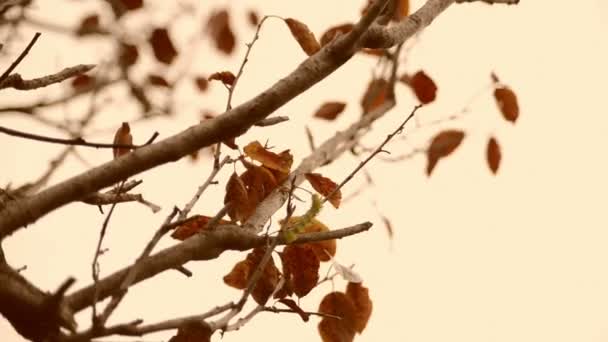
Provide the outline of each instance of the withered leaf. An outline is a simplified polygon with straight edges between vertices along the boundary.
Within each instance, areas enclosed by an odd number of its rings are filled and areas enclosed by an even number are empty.
[[[436,94],[438,88],[434,82],[424,71],[420,70],[410,77],[408,75],[404,75],[399,79],[403,82],[409,85],[414,92],[418,100],[423,104],[427,104],[435,100]]]
[[[495,99],[498,106],[504,118],[508,121],[515,123],[519,115],[519,108],[516,94],[510,88],[506,87],[500,87],[495,89],[494,94]]]
[[[237,262],[229,273],[223,277],[224,283],[234,288],[239,289],[245,289],[247,286],[249,277],[251,272],[253,272],[251,262],[248,259]]]
[[[73,78],[71,82],[71,86],[76,90],[91,87],[95,80],[95,78],[86,74],[79,74]]]
[[[173,238],[182,241],[199,232],[207,229],[207,225],[212,218],[208,216],[202,215],[194,215],[180,225],[176,227],[171,236]],[[219,220],[218,225],[227,224],[230,222],[223,220]]]
[[[381,106],[387,99],[389,92],[389,83],[385,79],[382,78],[378,79],[374,79],[369,83],[365,93],[361,101],[361,105],[364,113],[368,113],[377,108]]]
[[[313,250],[319,260],[323,262],[330,261],[332,257],[336,255],[337,244],[335,239],[306,243],[300,246],[306,246]],[[307,224],[303,226],[301,233],[311,233],[326,232],[330,230],[327,226],[317,219],[312,217]],[[289,220],[288,226],[293,226],[297,224],[303,218],[300,216],[292,216]]]
[[[113,145],[132,145],[133,142],[129,124],[127,122],[123,122],[120,128],[116,132],[114,138]],[[121,156],[130,152],[132,149],[124,147],[114,147],[113,152],[114,159],[115,159]]]
[[[325,177],[318,173],[306,173],[305,177],[315,190],[324,196],[329,196],[331,193],[331,197],[327,199],[335,208],[339,208],[342,197],[341,190],[334,191],[337,189],[337,184],[330,179]]]
[[[87,16],[82,19],[79,26],[76,31],[77,35],[81,36],[97,32],[100,28],[100,23],[99,16],[96,14],[92,14]]]
[[[353,29],[354,25],[351,23],[346,23],[329,28],[321,37],[320,40],[320,45],[323,46],[327,45],[330,42],[334,39],[340,34],[345,34],[349,32]]]
[[[247,15],[248,21],[250,25],[256,27],[259,23],[259,17],[257,13],[253,10],[250,9],[247,13]]]
[[[333,292],[326,295],[320,303],[318,311],[321,313],[340,317],[341,319],[330,317],[324,317],[318,325],[318,329],[323,342],[352,342],[357,331],[356,328],[356,307],[351,298],[344,293],[340,292]]]
[[[236,43],[236,38],[230,24],[229,12],[225,9],[219,10],[212,13],[207,23],[207,30],[214,42],[217,49],[227,55],[231,54],[234,50]]]
[[[497,141],[494,137],[491,137],[488,142],[487,147],[486,156],[488,165],[493,174],[496,174],[499,168],[501,160],[501,152],[500,147]]]
[[[350,298],[354,305],[356,309],[354,317],[354,325],[357,332],[360,333],[364,330],[368,322],[372,312],[373,304],[369,296],[368,288],[364,287],[361,283],[357,283],[349,282],[346,289],[346,296]]]
[[[303,297],[309,293],[317,284],[319,278],[318,271],[319,273],[320,262],[314,251],[309,247],[301,245],[287,245],[284,249],[281,255],[282,261],[290,276],[287,280],[291,285],[295,294],[299,297]]]
[[[294,300],[286,298],[283,298],[278,301],[291,309],[301,317],[304,322],[308,322],[310,315],[300,308]]]
[[[452,153],[461,143],[465,135],[463,131],[457,130],[446,130],[437,134],[433,139],[427,151],[427,166],[426,173],[430,176],[438,161]]]
[[[155,28],[152,33],[148,40],[152,47],[155,58],[160,62],[166,64],[171,64],[175,58],[178,54],[178,53],[172,41],[166,28]]]
[[[124,67],[129,67],[135,64],[139,58],[139,54],[138,50],[136,46],[125,42],[121,42],[119,49],[119,63]]]
[[[208,88],[208,81],[206,77],[198,76],[200,77],[196,77],[194,81],[199,91],[203,92],[207,90]]]
[[[284,20],[292,34],[292,35],[296,40],[305,53],[309,56],[313,55],[320,50],[321,47],[317,41],[313,33],[309,30],[308,26],[301,22],[292,18],[288,18]]]
[[[327,102],[321,105],[321,107],[315,112],[314,117],[324,119],[330,121],[335,120],[344,110],[347,103],[341,102],[330,101],[332,102]]]
[[[248,205],[248,194],[245,185],[239,176],[235,173],[233,173],[228,181],[226,185],[226,193],[224,199],[224,204],[230,203],[230,207],[228,210],[228,214],[231,219],[235,221],[244,222],[248,216],[249,212]]]
[[[221,72],[217,72],[210,75],[208,79],[211,80],[218,80],[222,82],[222,83],[226,85],[231,86],[233,85],[236,79],[235,75],[232,72],[228,71],[223,71]]]
[[[254,249],[247,255],[246,259],[237,263],[233,268],[230,273],[224,277],[224,282],[230,286],[239,289],[245,289],[267,250],[259,247]],[[261,305],[265,304],[268,299],[274,290],[278,283],[280,273],[276,267],[272,258],[270,258],[263,271],[261,276],[254,287],[252,292],[252,296],[257,303]]]
[[[258,141],[254,141],[246,145],[243,149],[245,155],[263,164],[265,167],[283,172],[284,173],[289,173],[291,166],[293,162],[293,158],[289,151],[284,151],[279,154],[274,153],[265,149]]]

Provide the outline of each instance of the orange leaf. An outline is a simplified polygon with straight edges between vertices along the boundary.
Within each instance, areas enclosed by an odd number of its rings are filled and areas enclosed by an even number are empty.
[[[329,43],[334,39],[340,34],[345,34],[349,32],[353,29],[354,25],[351,23],[346,23],[329,28],[321,37],[320,40],[320,45],[323,46],[327,45]]]
[[[217,72],[210,75],[208,79],[211,80],[218,80],[222,82],[223,84],[231,86],[233,85],[236,78],[232,72],[228,71],[223,71],[221,72]]]
[[[248,216],[249,211],[248,208],[248,194],[245,185],[239,176],[235,173],[233,173],[226,185],[226,193],[224,199],[224,204],[231,203],[228,213],[229,216],[232,220],[237,221],[244,222]]]
[[[320,303],[318,311],[321,313],[337,316],[341,318],[324,317],[318,325],[318,329],[323,342],[348,342],[353,341],[356,331],[356,308],[350,297],[341,292],[333,292],[326,295]]]
[[[510,88],[506,87],[500,87],[495,89],[494,94],[495,99],[498,106],[504,118],[508,121],[515,123],[519,115],[519,108],[517,99],[516,95]]]
[[[424,71],[420,70],[411,77],[406,74],[401,77],[400,81],[409,85],[414,92],[419,101],[423,104],[427,104],[435,100],[436,97],[437,87],[433,80],[427,75]]]
[[[308,26],[301,22],[292,18],[288,18],[284,20],[295,39],[307,55],[310,56],[314,54],[320,50],[320,46],[315,37],[313,33],[309,30]]]
[[[320,266],[320,262],[314,251],[310,247],[299,245],[287,245],[284,249],[281,255],[283,264],[288,271],[289,278],[287,274],[283,274],[291,284],[294,292],[298,297],[303,297],[309,293],[316,285],[319,278],[318,272]]]
[[[338,185],[330,179],[325,177],[318,173],[306,173],[305,177],[315,190],[324,196],[329,196],[331,193],[331,197],[327,200],[336,208],[338,208],[340,204],[342,196],[340,190],[336,191]]]
[[[154,55],[159,62],[166,64],[171,64],[175,58],[178,54],[166,28],[155,28],[148,40],[152,47]]]
[[[174,231],[170,236],[178,240],[184,240],[197,233],[203,230],[207,229],[207,224],[212,218],[212,217],[201,215],[194,215],[180,225],[176,227]],[[219,220],[218,225],[227,224],[230,222],[223,220]]]
[[[123,122],[120,128],[116,131],[114,139],[113,144],[118,145],[132,145],[133,141],[132,140],[132,136],[130,132],[130,127],[127,122]],[[129,148],[121,148],[123,147],[118,148],[114,147],[113,150],[114,159],[119,157],[130,152],[132,150]]]
[[[254,160],[261,162],[265,167],[283,172],[284,173],[289,173],[291,166],[293,162],[293,158],[289,152],[289,150],[284,151],[279,154],[274,153],[266,149],[257,141],[253,141],[244,147],[243,150],[246,155]]]
[[[315,112],[314,117],[315,117],[331,121],[332,120],[336,119],[338,115],[342,113],[345,109],[346,103],[342,102],[326,102]]]
[[[464,137],[464,132],[457,130],[447,130],[442,132],[441,132],[434,137],[427,151],[427,158],[428,160],[426,174],[430,176],[438,161],[452,153],[460,144]]]
[[[501,152],[500,147],[497,141],[494,137],[491,137],[488,142],[487,147],[487,151],[486,156],[488,165],[493,174],[496,174],[500,165],[501,159]]]
[[[382,105],[387,99],[389,92],[389,86],[388,82],[384,79],[373,79],[369,84],[367,89],[361,101],[361,105],[364,113],[368,113]]]
[[[369,296],[368,288],[364,287],[361,283],[355,283],[349,282],[346,290],[346,294],[352,301],[356,309],[354,317],[354,325],[357,332],[360,333],[364,330],[371,315],[373,307],[373,304]]]
[[[213,12],[208,20],[206,28],[215,43],[216,48],[227,55],[231,54],[234,50],[236,43],[236,38],[230,25],[229,14],[227,10],[224,9]]]
[[[300,245],[310,247],[316,255],[319,260],[323,262],[330,261],[331,257],[335,256],[337,247],[336,240],[334,239],[327,240],[307,243]],[[320,221],[315,218],[312,218],[309,223],[302,228],[302,233],[309,233],[326,232],[330,230],[327,226]],[[289,221],[289,225],[294,226],[300,219],[301,221],[301,216],[292,216]]]
[[[176,335],[170,338],[169,342],[210,342],[213,332],[207,324],[200,321],[190,321],[180,326]]]

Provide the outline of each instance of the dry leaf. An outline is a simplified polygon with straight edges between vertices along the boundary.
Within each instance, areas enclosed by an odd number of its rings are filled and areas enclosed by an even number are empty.
[[[506,87],[500,87],[495,89],[494,94],[495,99],[498,106],[505,119],[510,122],[515,123],[519,115],[519,108],[517,99],[516,95],[510,88]]]
[[[123,122],[120,128],[116,132],[114,138],[113,145],[132,145],[133,142],[129,124],[127,122]],[[114,159],[115,159],[121,156],[130,152],[132,150],[129,148],[120,148],[114,147],[113,152]]]
[[[121,42],[119,49],[119,62],[123,67],[127,68],[135,64],[139,57],[139,53],[137,47],[134,45],[123,42]]]
[[[427,160],[428,160],[426,173],[430,176],[438,161],[450,154],[459,146],[465,135],[463,131],[455,130],[448,130],[441,132],[434,137],[427,151]]]
[[[236,38],[230,25],[229,12],[224,9],[213,12],[208,21],[206,27],[212,39],[214,40],[216,48],[227,55],[231,54],[234,50],[236,43]]]
[[[325,177],[318,173],[306,173],[305,176],[308,181],[316,191],[325,196],[332,195],[328,200],[335,208],[339,208],[342,197],[340,190],[336,191],[338,185],[330,179]]]
[[[324,317],[318,325],[318,329],[323,342],[348,342],[353,341],[356,333],[356,318],[357,314],[355,305],[350,297],[341,292],[333,292],[326,295],[322,300],[319,306],[318,312],[326,314],[340,317],[340,319],[329,317]]]
[[[293,158],[289,152],[289,150],[281,152],[281,154],[277,154],[267,150],[258,142],[258,141],[254,141],[246,145],[243,149],[245,155],[263,164],[267,168],[280,171],[284,173],[289,173],[291,166],[293,162]]]
[[[226,185],[226,193],[224,199],[224,204],[231,204],[228,210],[229,217],[234,221],[244,222],[248,217],[250,211],[248,208],[248,194],[245,185],[239,176],[235,173],[233,173]]]
[[[365,328],[368,322],[372,312],[373,304],[369,296],[368,288],[365,287],[360,283],[349,282],[347,286],[346,291],[346,296],[350,298],[355,306],[356,309],[354,319],[354,324],[356,331],[360,334]]]
[[[72,78],[71,85],[75,90],[77,90],[87,88],[91,86],[94,82],[95,78],[86,74],[80,74]]]
[[[295,38],[301,47],[308,56],[311,56],[320,50],[320,46],[316,39],[314,35],[307,26],[299,21],[292,18],[286,18],[285,21],[294,38]]]
[[[194,215],[180,225],[176,227],[171,236],[176,239],[182,241],[199,232],[207,229],[207,225],[212,218],[212,217],[201,215]],[[219,220],[218,225],[229,224],[230,222],[223,220]]]
[[[500,147],[497,141],[494,137],[491,137],[488,142],[486,156],[488,165],[493,174],[496,174],[499,168],[501,160],[501,152]]]
[[[314,117],[323,119],[331,121],[336,119],[338,115],[342,113],[345,109],[346,103],[342,102],[326,102],[315,112]]]
[[[324,33],[323,34],[320,39],[320,45],[323,46],[327,45],[330,42],[334,39],[340,34],[345,34],[349,32],[353,29],[354,25],[351,23],[345,23],[347,24],[338,25],[330,28]]]
[[[335,239],[306,243],[300,246],[306,246],[313,250],[319,260],[323,262],[330,261],[332,257],[336,254],[337,244]],[[326,232],[330,230],[327,226],[317,219],[312,217],[306,225],[301,228],[301,233],[311,233]],[[300,216],[292,216],[289,220],[288,226],[294,226],[303,218]]]
[[[226,284],[237,289],[246,289],[251,277],[257,268],[267,249],[258,247],[254,249],[247,255],[246,259],[237,263],[230,272],[223,279]],[[279,280],[280,273],[276,267],[272,258],[270,258],[263,271],[251,294],[255,301],[261,305],[265,304],[277,285]]]
[[[247,15],[248,21],[251,26],[257,27],[257,26],[259,23],[259,17],[257,13],[253,10],[249,10],[247,13]]]
[[[171,64],[175,58],[178,54],[178,53],[172,41],[166,28],[155,28],[148,40],[152,47],[154,55],[159,62],[166,64]]]
[[[386,80],[381,78],[382,79],[373,79],[369,84],[363,97],[361,101],[361,105],[364,113],[368,113],[382,105],[387,99],[389,92],[389,84]]]
[[[207,90],[208,88],[208,82],[207,78],[200,76],[198,77],[196,77],[194,81],[199,91],[203,92]]]
[[[210,75],[208,79],[211,80],[218,80],[222,82],[222,83],[226,85],[231,86],[233,85],[236,79],[236,78],[232,72],[228,71],[223,71],[221,72],[217,72]]]
[[[287,245],[284,249],[281,255],[282,262],[288,271],[284,276],[286,277],[286,281],[290,283],[294,293],[299,297],[303,297],[309,293],[317,284],[319,277],[318,273],[320,265],[320,262],[314,251],[309,247],[301,245]]]
[[[410,86],[414,92],[418,100],[423,104],[427,104],[435,100],[436,97],[437,87],[433,80],[427,75],[424,71],[420,70],[410,77],[407,75],[403,75],[399,80]]]
[[[305,312],[298,306],[296,302],[291,299],[283,298],[278,301],[291,309],[301,317],[304,322],[308,322],[311,315]]]
[[[223,278],[224,283],[234,288],[239,289],[246,289],[250,275],[253,271],[251,262],[247,259],[235,264],[230,272],[226,275]]]
[[[82,19],[79,26],[76,31],[76,35],[81,36],[97,32],[100,30],[100,24],[99,17],[97,14],[93,14],[87,16]]]

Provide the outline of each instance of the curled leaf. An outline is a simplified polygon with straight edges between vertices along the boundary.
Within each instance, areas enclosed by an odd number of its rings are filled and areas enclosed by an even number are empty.
[[[338,115],[342,113],[345,109],[346,103],[342,102],[337,102],[331,101],[333,102],[326,102],[315,112],[314,117],[331,121],[336,119]]]
[[[491,137],[488,142],[487,147],[486,156],[488,165],[493,174],[496,174],[500,165],[501,157],[501,152],[500,147],[497,141],[494,137]]]
[[[269,151],[262,146],[258,141],[253,141],[244,147],[243,150],[246,155],[254,160],[262,163],[267,168],[279,171],[286,173],[289,173],[291,166],[293,162],[293,158],[288,150],[284,151],[279,154]]]
[[[232,72],[228,71],[223,71],[221,72],[217,72],[210,75],[208,79],[211,80],[218,80],[222,82],[222,83],[226,85],[231,86],[233,85],[236,79],[236,78]]]
[[[305,53],[309,56],[311,56],[320,50],[320,46],[315,37],[313,33],[309,30],[308,26],[301,22],[292,18],[288,18],[284,20],[292,34],[292,35],[296,40]]]
[[[129,124],[127,122],[123,122],[120,128],[116,132],[114,138],[113,145],[132,145],[133,142]],[[130,152],[131,150],[130,148],[122,147],[114,147],[113,151],[114,160],[115,159],[121,156]]]
[[[427,175],[430,176],[438,161],[452,153],[460,144],[465,135],[463,131],[455,130],[447,130],[437,134],[433,139],[427,151]]]

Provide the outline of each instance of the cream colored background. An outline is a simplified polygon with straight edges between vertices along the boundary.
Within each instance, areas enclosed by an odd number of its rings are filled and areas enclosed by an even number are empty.
[[[492,69],[518,93],[522,115],[515,126],[503,123],[489,93],[475,101],[467,118],[444,126],[464,128],[468,134],[459,150],[440,163],[430,181],[424,174],[425,160],[421,155],[397,165],[373,161],[369,168],[376,185],[339,210],[325,207],[320,219],[336,228],[368,220],[377,223],[370,232],[340,241],[337,258],[344,264],[355,264],[374,300],[374,314],[359,341],[520,341],[608,341],[608,231],[605,206],[608,187],[606,155],[607,107],[606,103],[608,2],[600,0],[559,1],[522,0],[519,6],[458,5],[448,9],[420,37],[408,60],[408,70],[426,69],[439,85],[438,102],[420,110],[421,122],[445,116],[461,108],[488,80]],[[23,275],[49,291],[70,275],[78,277],[77,288],[90,283],[90,262],[103,217],[95,207],[74,204],[56,211],[6,241],[4,248],[12,266],[28,265]],[[310,123],[321,141],[359,115],[358,102],[373,66],[373,59],[357,56],[343,68],[277,112],[292,117],[290,122],[268,130],[253,129],[247,137],[270,140],[273,145],[292,148],[297,160],[309,153],[302,127]],[[160,167],[141,176],[145,181],[141,189],[149,200],[162,204],[165,210],[156,216],[135,203],[117,207],[105,245],[111,249],[102,259],[103,275],[133,260],[173,205],[183,206],[212,167],[207,159],[193,166],[186,161]],[[226,253],[217,261],[187,265],[196,275],[189,280],[172,271],[134,288],[113,317],[114,323],[142,317],[149,322],[203,311],[236,298],[240,293],[221,284],[221,278],[242,254]],[[292,70],[304,57],[282,23],[275,20],[266,24],[237,91],[235,102],[244,101]],[[91,41],[72,48],[61,36],[45,34],[18,70],[28,77],[75,63],[98,62],[109,48]],[[307,23],[316,34],[335,23],[354,20],[360,8],[360,1],[290,1],[268,0],[255,4],[259,12],[297,18]],[[60,147],[0,136],[2,164],[0,184],[23,182],[37,176]],[[278,340],[317,341],[316,318],[306,325],[295,315],[262,314],[239,332],[225,334],[224,341]],[[164,138],[194,123],[201,107],[220,111],[225,101],[225,90],[216,84],[204,98],[187,96],[179,99],[181,120],[159,121],[134,126],[134,135],[141,143],[156,129]],[[400,86],[399,104],[365,141],[371,147],[400,122],[415,103],[408,90]],[[90,137],[109,140],[114,127],[135,115],[117,94],[117,102],[98,119],[96,126],[111,129]],[[195,69],[206,73],[223,69],[236,69],[244,49],[228,60],[214,57],[208,43],[201,44]],[[322,101],[343,98],[351,103],[343,117],[334,124],[311,122],[310,115]],[[490,134],[497,135],[505,156],[498,177],[491,176],[484,162],[485,142]],[[78,21],[75,9],[57,7],[55,1],[40,1],[40,15],[67,23]],[[2,114],[1,124],[49,134],[58,134],[26,119]],[[195,208],[196,213],[211,214],[220,208],[221,187],[216,187]],[[358,161],[346,156],[340,163],[320,170],[326,175],[340,180]],[[300,302],[305,309],[315,310],[321,297],[333,287],[327,283]],[[238,21],[243,22],[245,2],[217,1],[202,5],[202,13],[215,4],[230,4]],[[78,149],[94,165],[110,159],[110,151]],[[53,182],[83,171],[83,165],[72,157]],[[5,320],[0,320],[1,341],[22,341]],[[18,102],[32,94],[3,91],[0,95],[1,104]],[[396,236],[390,242],[377,213],[381,212],[392,220]],[[166,341],[169,333],[137,339],[107,338],[102,340]],[[83,104],[57,110],[54,115],[78,115]],[[389,146],[394,155],[407,151],[409,145],[400,140]],[[243,25],[237,27],[240,44],[251,37],[253,32]],[[163,10],[151,20],[163,24],[172,14]],[[410,140],[417,147],[427,140],[429,131]],[[354,192],[363,178],[361,174],[344,192]],[[91,319],[89,310],[78,318],[85,328]],[[175,34],[194,29],[180,24]],[[335,281],[335,289],[344,289],[344,281]],[[71,6],[91,6],[70,1]]]

